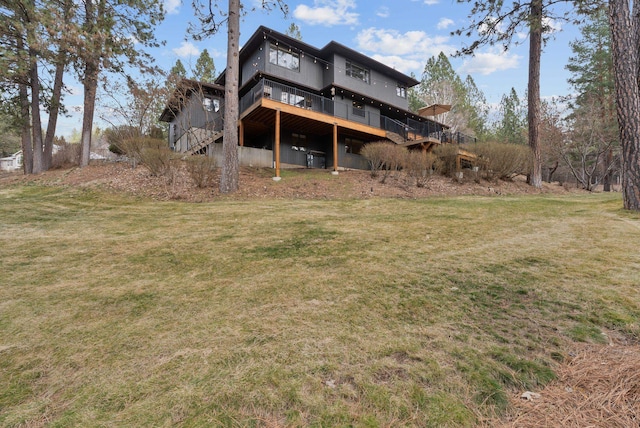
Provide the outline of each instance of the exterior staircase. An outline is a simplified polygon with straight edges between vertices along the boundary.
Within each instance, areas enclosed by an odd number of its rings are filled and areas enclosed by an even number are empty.
[[[187,155],[191,155],[195,154],[206,147],[208,145],[213,143],[219,139],[223,137],[223,131],[219,131],[208,138],[201,141],[195,145],[189,148],[185,153]]]

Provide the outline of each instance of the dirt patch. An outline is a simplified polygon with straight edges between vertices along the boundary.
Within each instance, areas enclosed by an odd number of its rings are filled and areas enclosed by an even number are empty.
[[[494,195],[553,193],[561,194],[580,191],[576,189],[568,189],[556,183],[544,183],[541,191],[526,184],[524,177],[518,177],[511,181],[495,181],[475,180],[469,176],[460,181],[446,177],[436,176],[423,188],[416,187],[401,174],[392,175],[382,184],[379,178],[372,178],[369,172],[356,170],[342,171],[335,177],[326,170],[299,169],[293,171],[283,170],[283,179],[278,182],[273,181],[273,169],[240,168],[240,191],[231,196],[220,194],[218,188],[219,170],[218,177],[211,188],[199,189],[190,178],[182,162],[177,163],[169,177],[154,177],[143,165],[133,169],[128,163],[92,163],[89,167],[54,170],[32,176],[25,176],[20,173],[0,174],[0,185],[16,184],[29,182],[50,185],[92,187],[127,193],[132,195],[162,200],[182,200],[192,202],[204,202],[224,198],[242,199],[259,198],[287,198],[320,199],[388,197],[395,198],[421,198],[433,196]]]

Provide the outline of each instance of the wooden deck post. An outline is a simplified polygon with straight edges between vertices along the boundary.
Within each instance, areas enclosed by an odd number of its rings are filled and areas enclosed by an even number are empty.
[[[239,146],[244,146],[244,124],[242,120],[239,120]]]
[[[338,127],[337,123],[334,123],[333,128],[333,161],[334,167],[332,173],[334,175],[338,175]]]
[[[281,180],[280,173],[280,134],[281,132],[280,127],[281,117],[281,113],[280,109],[276,109],[275,128],[275,177],[273,177],[273,181],[277,181]]]

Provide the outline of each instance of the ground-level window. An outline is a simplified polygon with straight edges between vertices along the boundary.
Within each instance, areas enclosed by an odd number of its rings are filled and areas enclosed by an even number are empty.
[[[359,154],[364,142],[360,140],[351,138],[345,138],[345,152],[348,153],[355,154]]]

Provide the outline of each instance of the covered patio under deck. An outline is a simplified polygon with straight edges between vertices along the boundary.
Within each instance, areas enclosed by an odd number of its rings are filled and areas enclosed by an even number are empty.
[[[280,179],[280,170],[283,163],[287,164],[290,159],[297,159],[299,164],[300,159],[306,158],[306,166],[319,167],[330,167],[333,174],[338,174],[339,168],[358,168],[364,165],[364,161],[359,155],[346,152],[355,148],[347,145],[345,141],[362,144],[385,139],[387,132],[380,128],[333,116],[325,113],[259,96],[256,101],[241,113],[239,125],[239,145],[246,146],[272,148],[274,154],[275,180]],[[282,149],[284,140],[287,152],[283,153]],[[283,138],[285,131],[287,136]]]

